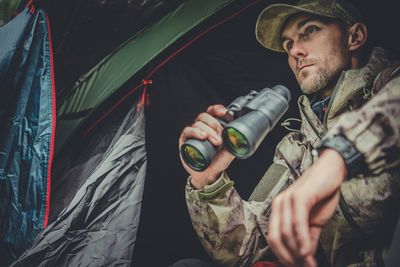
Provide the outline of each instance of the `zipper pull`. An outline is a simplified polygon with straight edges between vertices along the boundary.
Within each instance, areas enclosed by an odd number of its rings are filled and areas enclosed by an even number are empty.
[[[142,108],[149,105],[150,103],[148,91],[148,85],[150,85],[154,82],[151,80],[143,79],[142,82],[142,84],[144,87],[141,98],[141,101],[138,103],[137,108],[137,112],[139,112],[141,108]]]
[[[29,12],[30,14],[34,14],[35,12],[35,6],[33,2],[34,2],[34,0],[30,0],[27,4],[26,7],[29,8]]]

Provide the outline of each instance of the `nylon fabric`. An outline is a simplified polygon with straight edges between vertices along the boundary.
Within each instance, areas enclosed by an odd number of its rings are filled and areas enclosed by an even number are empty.
[[[114,125],[117,129],[114,135],[108,134],[108,138],[112,138],[111,142],[100,142],[98,147],[92,147],[93,150],[103,152],[89,159],[85,164],[80,165],[87,170],[80,173],[88,176],[81,176],[82,185],[78,185],[78,191],[73,196],[66,207],[38,237],[32,247],[23,254],[12,266],[130,266],[132,259],[132,253],[134,248],[140,215],[140,211],[147,163],[146,156],[144,130],[144,114],[143,110],[137,113],[134,106],[119,123]],[[75,171],[70,171],[70,178],[74,178]],[[108,143],[106,150],[103,145]],[[63,189],[68,190],[73,187]]]
[[[52,154],[52,142],[54,134],[53,105],[55,105],[53,96],[52,63],[48,25],[45,12],[38,8],[32,15],[27,8],[0,30],[1,45],[0,50],[0,190],[0,266],[6,266],[14,260],[27,248],[31,245],[35,238],[43,228],[46,220],[47,200],[49,196],[48,186]]]
[[[73,88],[71,93],[60,106],[58,114],[62,124],[63,120],[63,116],[70,114],[97,108],[135,74],[181,37],[197,26],[202,22],[233,1],[231,0],[209,0],[205,1],[187,1],[171,13],[167,15],[159,21],[138,34],[133,36],[127,41],[107,56],[97,65],[80,78]],[[67,140],[71,136],[78,126],[78,119],[74,120],[69,120],[70,127],[64,129],[58,136],[57,151]]]

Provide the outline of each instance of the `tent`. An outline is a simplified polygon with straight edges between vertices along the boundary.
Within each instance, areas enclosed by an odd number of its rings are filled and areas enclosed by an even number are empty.
[[[32,237],[0,245],[11,247],[10,253],[1,256],[1,264],[14,262],[12,266],[100,266],[104,265],[165,266],[183,257],[206,258],[191,226],[184,202],[184,190],[186,175],[179,163],[177,139],[184,126],[190,124],[197,114],[213,103],[227,104],[237,96],[245,94],[252,89],[260,89],[282,83],[297,92],[297,85],[287,66],[285,56],[267,51],[255,41],[254,26],[257,15],[270,1],[255,0],[119,1],[42,1],[22,1],[19,15],[1,29],[1,33],[7,28],[23,28],[14,22],[24,16],[36,16],[42,14],[44,20],[51,22],[51,35],[43,34],[44,46],[49,48],[52,40],[54,49],[48,53],[48,60],[54,54],[54,75],[47,77],[57,85],[51,107],[57,103],[57,118],[52,117],[46,129],[52,130],[56,121],[51,181],[51,189],[45,194],[40,194],[42,201],[49,199],[49,224],[43,231],[44,221],[31,220],[40,226],[35,232],[26,230]],[[247,198],[271,161],[275,145],[287,131],[279,126],[268,136],[255,155],[247,160],[235,161],[228,171],[235,180],[236,186],[243,197]],[[396,43],[389,43],[377,33],[373,40],[381,42],[396,52]],[[298,116],[293,100],[292,107],[284,119]],[[0,238],[11,225],[2,221]],[[48,143],[51,148],[54,132],[50,132]],[[363,4],[362,9],[371,10],[371,5]],[[20,180],[19,186],[25,188],[26,180]],[[0,189],[11,180],[3,179]],[[5,207],[1,212],[6,215],[9,209]],[[18,23],[29,29],[28,23]],[[43,188],[50,188],[49,180]],[[55,88],[47,85],[47,91]]]
[[[13,22],[4,26],[0,32],[0,37],[2,44],[0,51],[1,64],[0,85],[0,120],[1,124],[0,135],[1,139],[0,166],[0,218],[1,231],[0,250],[0,258],[2,263],[9,263],[9,258],[15,257],[28,248],[35,238],[48,225],[51,166],[53,156],[55,121],[55,92],[52,51],[50,43],[50,32],[45,13],[40,10],[25,9]]]

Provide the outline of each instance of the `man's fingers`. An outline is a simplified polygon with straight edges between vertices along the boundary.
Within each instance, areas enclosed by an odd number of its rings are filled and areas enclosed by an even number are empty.
[[[195,120],[195,122],[201,121],[202,122],[209,127],[215,130],[218,134],[222,134],[223,128],[219,121],[218,122],[217,118],[208,113],[200,113]]]
[[[209,139],[212,144],[217,146],[221,144],[222,140],[220,136],[222,132],[223,128],[220,124],[216,118],[207,113],[201,113],[196,119],[195,123],[191,126],[185,128],[182,132],[179,141],[179,147],[188,139],[193,138],[201,140]]]
[[[295,262],[294,258],[290,254],[287,248],[283,245],[282,241],[281,230],[281,208],[282,202],[279,196],[275,198],[272,204],[272,208],[268,228],[268,242],[270,246],[276,257],[283,263],[287,266],[294,266]]]
[[[294,232],[293,227],[292,209],[292,205],[290,195],[287,196],[283,198],[282,199],[283,204],[282,202],[281,209],[282,219],[280,223],[282,238],[283,245],[289,250],[291,254],[294,258],[298,258],[299,256],[298,249]]]
[[[214,116],[215,116],[219,117],[224,116],[227,111],[227,109],[222,105],[214,105],[209,107],[208,106],[207,113],[208,113]]]
[[[317,267],[317,264],[315,259],[313,255],[310,255],[306,257],[303,262],[303,266],[306,267]]]
[[[193,124],[193,127],[200,129],[203,132],[207,134],[207,137],[210,142],[214,145],[217,146],[221,144],[222,144],[222,139],[220,135],[213,129],[201,121],[198,121]]]
[[[295,237],[295,240],[298,246],[298,252],[301,257],[311,254],[311,240],[310,233],[309,218],[309,214],[308,209],[304,200],[300,197],[296,198],[291,199],[293,210],[292,209],[293,218],[292,225]],[[301,195],[301,192],[297,193]]]
[[[182,132],[180,137],[179,140],[179,146],[180,146],[188,139],[193,138],[201,140],[205,140],[207,137],[208,136],[207,133],[198,128],[192,127],[186,127]]]
[[[316,252],[320,236],[322,229],[322,228],[318,226],[319,227],[312,227],[310,228],[311,244],[311,253],[314,254]]]

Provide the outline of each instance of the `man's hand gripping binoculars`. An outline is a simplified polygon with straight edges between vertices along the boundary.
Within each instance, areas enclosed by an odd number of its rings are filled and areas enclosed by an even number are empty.
[[[221,118],[217,118],[224,128],[222,135],[223,144],[217,147],[213,145],[207,140],[188,139],[180,148],[181,157],[189,167],[196,171],[200,172],[206,169],[216,154],[220,149],[225,148],[232,154],[241,160],[249,157],[255,152],[262,141],[265,137],[274,127],[287,110],[289,106],[291,95],[288,89],[282,85],[278,85],[271,88],[265,88],[259,92],[253,91],[246,95],[236,98],[227,108],[227,113]]]

